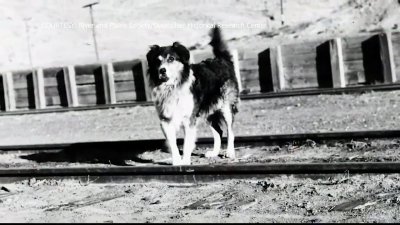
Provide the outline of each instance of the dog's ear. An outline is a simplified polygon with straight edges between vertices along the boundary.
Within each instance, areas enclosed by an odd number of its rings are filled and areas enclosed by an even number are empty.
[[[152,45],[151,47],[150,45],[150,49],[149,51],[146,55],[147,60],[149,63],[152,62],[157,55],[160,48],[160,46],[156,45]]]
[[[174,50],[182,60],[186,63],[188,63],[190,58],[190,53],[188,49],[184,46],[182,45],[178,42],[174,42],[172,46]]]

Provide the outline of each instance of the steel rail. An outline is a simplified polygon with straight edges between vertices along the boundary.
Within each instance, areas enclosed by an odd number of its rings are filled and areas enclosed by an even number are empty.
[[[213,182],[228,179],[241,179],[264,178],[285,175],[312,176],[351,173],[352,175],[357,174],[375,174],[400,173],[400,162],[380,163],[364,162],[362,163],[305,163],[283,164],[241,164],[207,165],[175,166],[117,166],[97,167],[63,168],[36,168],[0,169],[0,183],[7,183],[14,182],[31,178],[42,179],[70,179],[85,180],[100,183],[120,183],[156,181],[163,182],[194,183]]]
[[[305,96],[320,95],[324,94],[327,95],[350,94],[354,94],[374,91],[376,92],[400,90],[400,84],[397,83],[393,84],[388,84],[370,85],[349,87],[339,88],[326,88],[304,89],[294,90],[288,91],[276,92],[253,94],[241,94],[240,98],[243,100],[253,100],[260,99],[279,98],[301,96]],[[57,108],[33,109],[28,110],[14,111],[0,112],[0,116],[9,116],[31,114],[51,113],[64,112],[77,111],[98,110],[116,108],[121,108],[141,106],[152,106],[154,102],[144,101],[139,101],[137,102],[127,103],[109,104],[86,106],[69,107]]]
[[[400,137],[400,130],[369,130],[367,131],[348,131],[342,132],[308,133],[286,134],[265,135],[247,136],[239,136],[235,137],[235,141],[236,145],[245,144],[259,144],[263,145],[276,144],[285,144],[289,142],[311,140],[316,142],[330,140],[342,140],[363,139],[367,138],[371,139],[398,138]],[[165,145],[165,139],[147,139],[143,140],[131,140],[117,141],[95,142],[60,143],[50,144],[17,145],[0,146],[0,151],[13,151],[42,150],[78,149],[110,149],[117,150],[121,148],[125,148],[133,151],[136,149],[148,149],[163,148]],[[197,141],[197,146],[212,145],[214,141],[213,138],[199,138]],[[185,140],[181,139],[177,139],[177,144],[181,146]],[[223,137],[222,141],[225,145],[227,142],[227,138]]]

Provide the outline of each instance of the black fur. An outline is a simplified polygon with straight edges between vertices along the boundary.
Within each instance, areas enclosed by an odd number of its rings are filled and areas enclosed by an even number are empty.
[[[184,65],[184,71],[183,69],[180,82],[178,86],[182,84],[188,80],[190,69],[189,61],[190,57],[189,51],[182,45],[178,42],[174,42],[172,46],[162,47],[155,45],[151,46],[149,51],[146,56],[148,63],[149,68],[148,72],[150,79],[154,86],[160,85],[163,81],[159,79],[158,74],[158,69],[160,65],[160,61],[155,59],[160,55],[164,57],[168,54],[173,55],[177,60],[181,61]]]
[[[180,80],[176,88],[187,82],[191,68],[196,79],[191,88],[192,93],[194,98],[197,112],[194,114],[198,117],[203,115],[207,117],[210,123],[215,123],[223,118],[217,112],[210,116],[211,111],[221,98],[229,98],[232,115],[233,117],[238,112],[239,90],[237,79],[235,75],[234,66],[231,55],[222,37],[220,29],[218,27],[211,30],[211,42],[209,43],[212,47],[215,58],[206,60],[196,64],[189,64],[189,60],[190,54],[186,47],[175,41],[172,46],[161,47],[157,45],[151,46],[151,50],[146,55],[149,66],[148,72],[150,80],[155,87],[163,83],[158,76],[158,69],[160,65],[159,60],[156,60],[158,56],[165,56],[169,54],[173,56],[183,64],[184,68],[181,74]]]

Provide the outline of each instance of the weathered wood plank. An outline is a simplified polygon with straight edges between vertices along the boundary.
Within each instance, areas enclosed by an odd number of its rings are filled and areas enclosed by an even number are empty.
[[[85,95],[92,95],[92,94],[96,95],[96,85],[92,84],[87,84],[89,85],[83,85],[77,86],[77,90],[78,96]]]
[[[260,92],[261,89],[260,88],[259,80],[252,80],[250,81],[246,81],[242,83],[243,86],[242,87],[245,92],[246,90],[246,93],[256,93]]]
[[[254,69],[252,70],[241,70],[241,81],[244,82],[248,81],[255,80],[259,81],[259,73],[258,69]]]
[[[295,77],[291,77],[287,79],[288,88],[294,89],[299,88],[318,87],[318,82],[317,77],[313,76],[299,76]]]
[[[66,87],[65,81],[64,68],[59,67],[57,68],[47,68],[43,69],[44,85],[45,98],[46,106],[68,106]],[[54,99],[59,99],[55,102]],[[48,91],[50,90],[57,90],[55,91]]]
[[[132,70],[128,71],[124,71],[114,72],[114,80],[115,82],[130,81],[134,81],[134,76]]]
[[[387,33],[379,35],[380,47],[380,54],[383,67],[383,74],[384,82],[387,83],[393,83],[397,81],[395,64],[394,59],[393,52],[392,39],[392,35],[389,31]]]
[[[363,62],[362,60],[357,60],[355,61],[348,61],[344,63],[345,72],[354,71],[364,71],[364,67]]]
[[[16,108],[16,99],[14,89],[13,75],[12,72],[7,72],[2,74],[3,90],[4,94],[5,110],[6,111],[14,111]]]
[[[45,87],[45,96],[46,106],[52,106],[69,105],[65,102],[65,98],[63,102],[62,100],[62,96],[66,93],[59,93],[63,91],[64,91],[62,87]]]
[[[349,71],[345,73],[346,84],[349,84],[353,85],[357,84],[364,83],[366,82],[365,75],[364,71]]]
[[[278,87],[277,88],[277,90],[284,90],[285,88],[285,82],[283,64],[282,55],[280,46],[276,46],[276,47],[271,48],[271,68],[273,76],[275,82],[274,86]]]
[[[58,106],[62,105],[61,99],[59,97],[55,96],[56,97],[46,96],[46,104],[49,106]]]
[[[298,59],[310,61],[315,61],[316,57],[316,53],[304,53],[306,54],[298,55],[288,54],[283,56],[283,64],[289,63],[293,61],[300,60]]]
[[[86,105],[88,106],[93,105],[97,105],[98,100],[98,96],[94,94],[89,94],[87,95],[79,95],[78,97],[80,105]]]
[[[286,75],[287,73],[289,77],[296,77],[298,73],[299,74],[308,74],[316,77],[317,75],[317,71],[315,65],[308,65],[306,66],[295,66],[291,67],[287,66],[288,67],[283,67]]]
[[[149,87],[149,82],[147,74],[148,66],[147,60],[143,58],[141,61],[141,71],[137,71],[140,72],[141,72],[142,77],[144,86],[144,90],[146,99],[146,101],[152,101],[152,96],[151,91],[152,93],[150,86]],[[137,81],[136,79],[135,83]]]
[[[93,74],[95,70],[101,67],[101,64],[89,64],[87,65],[76,65],[75,68],[75,74],[77,77],[81,75],[89,75]]]
[[[298,55],[309,54],[313,53],[316,54],[316,46],[318,46],[321,42],[319,41],[317,42],[311,42],[299,43],[288,45],[283,45],[282,48],[282,53],[284,56],[289,55]]]
[[[114,83],[115,85],[114,76],[114,70],[113,65],[112,63],[108,63],[104,65],[102,65],[102,66],[103,86],[105,98],[105,103],[108,104],[114,104],[116,103],[115,88]]]
[[[370,35],[364,35],[362,36],[354,37],[350,37],[342,38],[341,41],[343,46],[342,47],[344,51],[347,51],[352,49],[353,48],[358,49],[356,48],[361,48],[361,43],[366,40],[370,38],[372,36]]]
[[[252,58],[256,59],[257,62],[258,56],[258,52],[256,51],[249,51],[243,50],[245,51],[240,51],[239,54],[239,60],[250,59],[254,59]]]
[[[241,78],[240,71],[238,51],[235,49],[233,50],[231,50],[232,59],[234,64],[234,69],[235,73],[238,83],[239,88],[239,92],[243,91],[242,90]]]
[[[56,77],[58,73],[62,72],[63,68],[61,67],[54,67],[52,68],[43,68],[43,76],[45,79],[50,78],[54,78]]]
[[[30,70],[26,70],[22,71],[14,71],[12,72],[13,76],[14,89],[25,89],[29,87],[27,86],[33,87],[32,76],[32,71]]]
[[[44,78],[45,87],[55,87],[59,85],[58,82],[57,77],[47,77],[49,78]]]
[[[32,108],[27,99],[28,98],[16,98],[16,109],[27,109]]]
[[[299,66],[297,67],[306,66],[316,66],[316,55],[314,58],[304,59],[306,58],[299,57],[294,60],[288,60],[284,58],[283,63],[283,67],[294,67]]]
[[[244,70],[249,70],[258,69],[258,59],[256,58],[249,58],[245,59],[239,61],[239,66],[241,71]]]
[[[35,105],[36,109],[42,109],[46,108],[45,89],[44,83],[43,70],[42,68],[39,68],[33,71],[33,78],[35,97]]]
[[[55,97],[60,98],[60,92],[59,94],[60,90],[59,87],[46,87],[45,90],[45,96],[48,97]]]
[[[93,84],[95,83],[95,79],[94,74],[88,74],[86,75],[75,75],[76,79],[76,84],[78,85]]]
[[[137,60],[131,60],[118,62],[114,62],[112,63],[113,65],[114,71],[116,74],[120,72],[131,71],[132,71],[132,68],[141,62],[139,59]]]
[[[15,89],[15,98],[17,99],[21,99],[26,98],[26,100],[29,96],[29,94],[28,89]]]
[[[280,46],[275,46],[277,47],[272,47],[263,51],[259,53],[258,61],[259,67],[259,76],[260,82],[261,92],[268,92],[279,91],[285,89],[285,80],[283,72],[283,67],[282,56]]]
[[[136,96],[136,92],[128,91],[124,91],[126,92],[117,92],[116,95],[117,101],[118,103],[127,102],[132,102],[136,101],[137,97]]]
[[[340,38],[336,38],[336,39],[330,41],[330,58],[331,62],[332,76],[333,86],[334,88],[339,87],[346,87],[345,72],[343,58],[342,40]]]
[[[74,107],[79,106],[78,94],[76,80],[75,67],[73,66],[69,66],[65,68],[63,68],[64,78],[65,87],[68,105],[70,107]]]
[[[135,92],[135,85],[134,81],[128,81],[124,82],[121,82],[115,83],[115,87],[116,93],[129,91],[131,92]]]
[[[348,52],[350,51],[343,52],[343,60],[344,62],[351,61],[363,60],[363,54],[361,49],[361,47],[359,51],[352,51]]]
[[[396,74],[398,78],[399,81],[400,79],[400,33],[392,33],[392,39],[393,53],[394,57],[395,67]]]

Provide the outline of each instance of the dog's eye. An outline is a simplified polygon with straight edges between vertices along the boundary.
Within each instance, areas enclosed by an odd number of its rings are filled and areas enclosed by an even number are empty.
[[[168,58],[168,62],[173,62],[175,58],[171,56]]]

